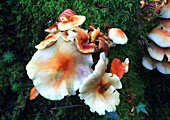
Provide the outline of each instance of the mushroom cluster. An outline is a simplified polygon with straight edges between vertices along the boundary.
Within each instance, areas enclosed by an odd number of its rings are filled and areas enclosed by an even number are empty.
[[[96,111],[99,115],[104,115],[106,110],[109,112],[116,110],[116,106],[120,103],[119,96],[119,92],[115,89],[121,89],[122,87],[120,80],[123,76],[123,74],[127,72],[129,68],[129,61],[128,57],[122,64],[119,59],[113,60],[111,70],[112,68],[112,73],[104,73],[107,67],[108,61],[107,57],[107,52],[110,47],[113,47],[117,44],[126,44],[128,40],[126,36],[122,30],[117,28],[109,28],[107,34],[103,34],[98,26],[97,30],[94,25],[90,25],[89,30],[85,30],[80,27],[86,19],[85,16],[81,16],[76,13],[70,9],[66,9],[65,11],[61,13],[57,20],[59,22],[54,23],[51,27],[45,30],[49,35],[41,42],[34,47],[38,49],[29,62],[26,67],[27,73],[29,78],[32,79],[34,86],[31,90],[30,95],[30,100],[35,99],[39,94],[47,99],[52,100],[61,100],[66,96],[75,95],[77,90],[79,89],[79,94],[80,98],[85,100],[85,104],[89,105],[91,111],[94,112]],[[92,53],[96,54],[100,53],[100,59],[98,60],[92,57]],[[93,71],[92,66],[95,60],[98,61]]]
[[[165,0],[164,3],[166,3],[160,11],[161,11],[161,16],[159,17],[163,18],[158,26],[151,31],[148,35],[148,38],[152,40],[152,41],[149,45],[147,49],[149,54],[143,57],[142,63],[144,67],[150,70],[154,70],[152,69],[157,68],[160,73],[166,74],[170,74],[170,9],[169,11],[170,2],[169,2]]]

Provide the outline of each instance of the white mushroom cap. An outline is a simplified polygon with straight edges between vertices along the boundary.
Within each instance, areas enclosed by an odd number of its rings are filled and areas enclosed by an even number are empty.
[[[113,40],[114,43],[117,44],[121,44],[122,45],[127,43],[128,39],[124,32],[120,29],[118,28],[111,28],[109,31],[109,37],[112,41]]]
[[[129,69],[129,58],[126,58],[124,62],[122,64],[124,65],[125,69],[125,73],[127,73]]]
[[[157,61],[153,59],[148,55],[145,55],[142,60],[142,64],[145,68],[149,70],[154,70],[152,69],[156,68],[156,63]]]
[[[170,74],[170,61],[169,63],[166,59],[160,62],[157,62],[156,65],[157,68],[160,73],[166,74]]]
[[[170,18],[170,1],[166,4],[165,4],[161,10],[160,14],[161,16],[159,17],[164,18]]]
[[[83,82],[79,90],[80,94],[79,95],[80,99],[84,99],[86,105],[89,105],[91,113],[96,111],[99,115],[103,115],[105,114],[105,110],[109,112],[115,111],[116,110],[116,106],[119,105],[120,102],[118,90],[117,92],[116,88],[121,90],[122,86],[122,85],[118,76],[117,75],[113,75],[113,77],[111,73],[104,73],[106,68],[107,62],[107,58],[106,58],[104,53],[100,53],[100,58],[97,64],[96,63],[95,69],[92,74],[89,75]]]
[[[48,48],[42,50],[38,50],[33,56],[31,60],[27,65],[26,68],[29,78],[33,80],[33,83],[39,93],[44,97],[51,100],[60,100],[64,98],[64,96],[69,95],[74,95],[76,90],[79,89],[79,88],[83,81],[91,72],[91,67],[93,63],[92,56],[93,55],[87,54],[83,54],[77,50],[77,49],[74,42],[65,42],[60,36],[56,43],[52,46]]]
[[[148,37],[158,45],[161,47],[170,47],[170,32],[166,31],[166,29],[161,23],[160,25],[153,29],[148,35]]]
[[[170,60],[170,48],[162,48],[160,47],[156,44],[152,42],[148,48],[148,51],[151,57],[156,60],[161,61],[164,59],[164,55],[166,55],[168,59],[169,62]]]

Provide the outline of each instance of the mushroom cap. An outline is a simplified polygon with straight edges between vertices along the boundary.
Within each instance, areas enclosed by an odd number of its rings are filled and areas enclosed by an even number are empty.
[[[57,33],[59,31],[58,27],[58,23],[57,22],[52,25],[52,26],[45,30],[45,32],[53,33]]]
[[[166,4],[165,4],[161,10],[160,14],[161,16],[159,17],[164,18],[170,18],[170,1]]]
[[[70,30],[62,32],[61,36],[65,41],[69,42],[70,41],[74,41],[77,37],[78,34],[76,34],[78,33],[73,31],[73,30]]]
[[[35,46],[35,48],[40,49],[44,49],[53,45],[54,44],[55,44],[61,33],[59,32],[56,34],[50,34],[45,38],[46,39],[42,41],[42,42]]]
[[[36,98],[39,94],[39,93],[35,87],[33,87],[30,92],[30,98],[28,99],[32,100]]]
[[[77,13],[70,9],[67,9],[61,13],[57,19],[59,22],[62,22],[62,19],[59,18],[63,17],[66,17],[67,19],[72,16],[77,15]]]
[[[92,74],[89,75],[83,82],[79,90],[80,94],[79,95],[80,99],[85,100],[85,104],[90,106],[90,110],[91,112],[95,112],[96,111],[99,115],[103,115],[105,114],[105,110],[109,112],[115,111],[116,110],[116,106],[119,105],[120,102],[118,90],[117,92],[116,88],[121,90],[122,86],[122,85],[118,76],[117,75],[113,75],[113,77],[111,73],[105,73],[104,74],[107,63],[107,60],[104,53],[100,53],[100,58],[98,62],[95,67],[95,69]]]
[[[81,16],[75,15],[70,17],[65,21],[59,22],[58,25],[58,29],[62,31],[70,29],[81,25],[81,23],[82,25],[86,18],[84,17],[86,16]]]
[[[156,63],[157,61],[151,58],[149,55],[145,55],[142,59],[142,64],[145,68],[149,70],[154,70],[152,69],[156,68]]]
[[[170,32],[170,19],[163,19],[165,20],[161,21],[161,23],[166,29],[166,31]]]
[[[153,41],[158,45],[161,47],[170,47],[170,32],[166,31],[166,28],[161,24],[159,25],[155,28],[148,34],[148,38],[149,38]]]
[[[95,42],[96,38],[101,34],[100,30],[99,26],[96,30],[95,28],[91,34],[91,42]]]
[[[122,44],[120,45],[126,44],[128,40],[126,35],[125,34],[121,29],[117,28],[111,28],[109,31],[109,37],[112,41],[113,40],[114,43],[117,44]]]
[[[92,56],[93,55],[87,54],[83,54],[77,50],[75,46],[75,42],[65,42],[60,36],[59,38],[55,44],[47,49],[39,50],[35,53],[30,61],[27,65],[26,68],[29,78],[33,80],[33,83],[36,88],[41,95],[46,98],[52,100],[60,100],[64,98],[64,96],[68,95],[72,95],[76,94],[75,91],[79,88],[83,81],[91,72],[91,67],[93,63]]]
[[[165,74],[170,74],[170,62],[168,62],[165,58],[163,61],[159,62],[156,63],[156,67],[160,73]]]
[[[76,45],[79,51],[83,53],[93,53],[95,50],[95,44],[93,43],[89,43],[89,37],[88,33],[84,30],[78,27],[74,28],[72,30],[77,32],[77,35],[78,33],[75,43],[76,41]]]
[[[119,59],[115,58],[112,62],[111,68],[112,72],[112,75],[116,74],[121,80],[123,76],[123,75],[125,72],[125,68],[121,61]]]
[[[129,69],[129,58],[126,58],[124,62],[122,64],[124,65],[125,69],[125,73],[127,73]]]
[[[168,57],[168,61],[170,61],[170,48],[162,48],[160,47],[156,44],[152,42],[148,48],[147,48],[149,53],[152,58],[156,60],[161,61],[164,59],[164,55],[166,55]]]

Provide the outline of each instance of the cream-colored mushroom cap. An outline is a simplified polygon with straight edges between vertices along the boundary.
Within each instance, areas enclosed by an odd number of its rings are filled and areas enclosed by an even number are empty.
[[[170,47],[170,32],[166,31],[166,29],[161,23],[160,25],[153,29],[148,35],[148,37],[158,45],[161,47]]]
[[[163,61],[159,62],[156,63],[156,67],[160,73],[166,74],[170,74],[170,62],[168,62],[165,58]]]
[[[85,17],[85,16],[75,15],[70,17],[64,21],[58,23],[58,29],[62,31],[70,29],[81,25],[81,23],[82,25],[86,18]]]
[[[109,37],[112,41],[113,40],[114,43],[117,44],[121,44],[122,45],[127,43],[128,39],[124,32],[120,29],[118,28],[111,28],[109,31]]]
[[[164,5],[162,9],[161,10],[160,14],[161,16],[159,17],[164,18],[170,18],[170,1],[168,1],[168,3]]]
[[[33,80],[33,83],[39,93],[44,97],[51,100],[60,100],[64,98],[64,96],[69,95],[74,95],[76,90],[78,90],[83,81],[91,72],[91,67],[93,63],[92,56],[91,54],[83,54],[77,50],[76,45],[75,47],[75,42],[65,42],[60,36],[56,43],[52,46],[43,50],[38,50],[33,56],[31,60],[27,65],[26,68],[29,78]]]
[[[170,60],[170,48],[162,48],[160,47],[156,44],[152,42],[148,48],[147,48],[149,53],[152,58],[156,60],[161,61],[164,59],[164,55],[166,55],[168,59],[169,62]]]
[[[148,55],[145,55],[142,59],[142,64],[145,68],[149,70],[152,70],[157,67],[156,66],[157,61],[153,59]]]
[[[85,100],[85,104],[88,105],[89,105],[91,113],[92,112],[96,112],[100,115],[104,115],[105,113],[105,111],[111,112],[116,110],[116,106],[119,105],[120,101],[119,98],[119,94],[117,90],[115,89],[121,89],[122,87],[122,85],[118,76],[117,75],[113,75],[113,77],[111,73],[105,73],[105,71],[107,63],[107,58],[106,58],[104,53],[100,53],[100,58],[98,62],[95,67],[95,69],[92,74],[89,75],[83,82],[79,90],[80,94],[79,95],[80,99]]]
[[[53,45],[54,43],[55,45],[55,43],[60,36],[61,32],[59,32],[55,34],[50,34],[45,38],[46,39],[42,41],[42,42],[35,46],[35,48],[40,49],[44,49]]]

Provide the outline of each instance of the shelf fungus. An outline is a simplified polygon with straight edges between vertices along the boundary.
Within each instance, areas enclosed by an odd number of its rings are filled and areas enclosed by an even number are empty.
[[[170,32],[167,31],[165,27],[166,26],[164,26],[161,24],[159,25],[155,28],[148,34],[148,38],[149,38],[153,41],[158,45],[161,47],[170,47]]]
[[[103,51],[100,55],[100,58],[98,62],[95,67],[95,69],[83,82],[79,90],[80,94],[79,95],[80,99],[85,100],[85,104],[88,105],[89,105],[91,113],[92,112],[96,112],[100,115],[104,115],[105,113],[105,111],[112,112],[116,110],[116,106],[119,105],[120,101],[119,96],[119,92],[115,89],[121,89],[122,87],[122,85],[118,76],[114,74],[113,77],[111,73],[105,73],[105,71],[107,64],[107,59],[104,52]]]
[[[27,65],[26,68],[29,78],[33,80],[33,83],[39,93],[44,97],[51,100],[60,100],[64,98],[64,96],[70,95],[74,95],[76,90],[78,90],[83,81],[91,72],[91,67],[93,63],[92,60],[92,55],[88,54],[83,54],[77,50],[77,49],[74,42],[66,42],[61,38],[63,37],[59,37],[56,43],[52,46],[48,48],[42,50],[38,50],[33,56],[31,60]]]

